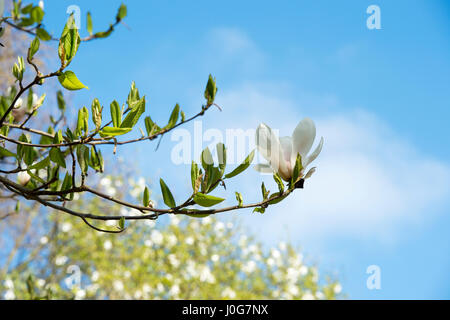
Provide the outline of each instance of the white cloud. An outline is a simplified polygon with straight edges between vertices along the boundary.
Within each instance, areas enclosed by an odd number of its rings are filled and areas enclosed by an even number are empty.
[[[297,190],[296,194],[276,206],[271,207],[264,216],[258,219],[258,232],[280,238],[286,231],[286,225],[291,237],[299,233],[303,237],[314,237],[321,238],[338,235],[375,237],[386,242],[395,237],[396,228],[420,223],[434,215],[439,206],[448,204],[447,200],[450,193],[450,165],[425,154],[409,143],[403,140],[383,122],[372,114],[361,109],[346,113],[319,117],[301,112],[303,108],[301,101],[292,101],[283,94],[277,95],[278,89],[271,90],[266,86],[261,87],[246,85],[240,89],[221,93],[220,102],[225,108],[223,116],[215,125],[219,128],[253,128],[260,122],[267,122],[271,127],[280,129],[281,135],[289,135],[299,120],[305,116],[310,116],[316,121],[318,137],[325,136],[324,150],[315,163],[318,169],[314,176],[308,181],[304,190]],[[241,176],[239,183],[240,189],[244,195],[259,195],[254,186],[261,176],[247,173],[247,177]],[[245,112],[245,117],[238,117],[239,112]],[[271,184],[270,179],[266,175],[265,179]]]

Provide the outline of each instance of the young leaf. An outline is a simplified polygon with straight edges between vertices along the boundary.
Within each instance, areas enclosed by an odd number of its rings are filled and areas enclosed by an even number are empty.
[[[209,75],[208,81],[206,87],[204,95],[208,105],[210,105],[214,103],[215,97],[217,90],[215,78],[212,77],[212,75]]]
[[[110,109],[111,117],[113,122],[113,126],[117,128],[118,128],[121,126],[122,120],[122,110],[120,107],[119,103],[115,100],[110,104]]]
[[[247,169],[250,165],[254,158],[255,151],[253,150],[247,157],[242,164],[241,164],[230,173],[226,174],[224,178],[226,179],[231,178],[241,173]]]
[[[83,84],[76,76],[72,71],[67,71],[58,76],[58,79],[62,86],[68,90],[79,90],[84,88],[88,89],[88,87]]]
[[[238,200],[238,206],[241,207],[243,206],[243,198],[241,194],[242,193],[236,192],[235,191],[236,197],[237,202]]]
[[[150,197],[149,190],[146,186],[145,189],[143,193],[143,206],[148,207],[150,202]]]
[[[119,227],[122,231],[125,227],[125,218],[126,217],[122,216],[119,221]]]
[[[164,203],[169,207],[172,208],[176,207],[176,204],[173,196],[170,190],[163,180],[164,179],[160,178],[160,185],[163,196]]]
[[[87,30],[90,36],[91,35],[93,34],[93,24],[91,14],[90,12],[87,12],[86,23]]]
[[[179,104],[176,104],[176,105],[173,110],[170,117],[169,121],[166,127],[168,129],[169,129],[173,128],[176,124],[178,120],[180,107],[179,108]]]
[[[291,187],[293,188],[298,179],[300,175],[300,173],[303,168],[302,163],[302,159],[300,154],[298,152],[295,165],[293,170],[293,174],[291,180]]]
[[[207,168],[213,165],[214,164],[212,155],[208,147],[202,151],[201,158],[202,167],[203,167],[205,171],[206,173]]]
[[[40,45],[40,42],[38,37],[37,37],[35,38],[34,38],[28,50],[28,59],[31,60],[33,59],[33,57],[39,49]]]
[[[257,212],[263,214],[265,212],[265,208],[261,207],[256,207],[258,208],[254,208],[253,212]]]
[[[100,104],[99,100],[96,98],[95,98],[91,106],[92,114],[92,119],[95,126],[97,130],[101,127],[102,119],[102,112],[103,108]]]
[[[221,174],[222,177],[223,175],[223,174],[225,170],[227,157],[226,152],[226,148],[224,144],[222,143],[218,143],[216,147],[218,157],[219,167]]]
[[[104,127],[99,133],[101,137],[112,137],[122,135],[127,133],[131,131],[133,129],[131,128],[122,128],[108,127]]]
[[[191,182],[194,193],[196,193],[198,190],[197,181],[199,173],[198,166],[194,161],[192,161],[191,168]]]
[[[78,115],[77,125],[76,132],[77,135],[81,135],[83,131],[86,135],[88,131],[89,113],[86,107],[84,107],[79,110]]]
[[[54,147],[50,150],[49,156],[51,161],[55,163],[64,168],[66,168],[65,158],[62,152],[58,148]]]
[[[120,126],[122,128],[133,128],[133,127],[138,121],[140,117],[145,111],[145,97],[144,97],[138,101],[132,109],[127,115],[123,121]]]
[[[76,155],[77,153],[77,159],[81,170],[83,174],[86,174],[88,170],[89,160],[89,149],[87,146],[83,145],[79,145],[77,148]]]
[[[52,39],[51,35],[44,29],[42,28],[37,28],[36,31],[36,35],[43,41],[48,41]]]
[[[284,189],[284,185],[282,181],[280,175],[279,177],[278,173],[275,173],[273,176],[274,179],[278,186],[280,194],[281,193],[283,193]]]
[[[157,124],[153,122],[150,116],[147,116],[145,119],[145,125],[148,137],[154,134],[160,130],[160,129]]]
[[[121,5],[118,10],[118,12],[116,16],[116,20],[119,21],[120,21],[126,17],[127,13],[127,8],[125,4],[121,4]]]
[[[220,203],[226,199],[216,197],[214,196],[208,195],[201,193],[196,193],[193,199],[195,203],[196,203],[201,206],[206,207],[210,207]]]
[[[64,111],[66,107],[66,103],[62,92],[63,91],[59,90],[57,92],[57,100],[58,108],[62,111]]]

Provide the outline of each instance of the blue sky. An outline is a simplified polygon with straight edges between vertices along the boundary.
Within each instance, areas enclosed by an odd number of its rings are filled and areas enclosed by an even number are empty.
[[[318,263],[324,273],[337,274],[348,297],[375,299],[450,298],[450,236],[448,232],[450,225],[450,159],[448,119],[450,114],[450,6],[446,1],[354,1],[228,1],[223,3],[207,1],[128,1],[127,27],[120,26],[109,39],[83,44],[70,68],[91,90],[75,93],[75,106],[89,105],[95,96],[106,106],[114,99],[124,103],[132,79],[147,97],[148,111],[155,120],[165,123],[174,104],[178,101],[187,115],[198,112],[208,74],[212,73],[217,79],[219,90],[217,100],[224,112],[213,110],[203,118],[203,129],[255,128],[261,121],[280,129],[281,135],[290,135],[298,121],[307,115],[316,121],[318,135],[325,138],[324,150],[317,162],[318,171],[304,189],[262,216],[240,211],[244,223],[268,244],[278,240],[288,240],[303,247],[309,261]],[[160,149],[155,153],[153,143],[119,149],[118,154],[151,180],[156,181],[162,175],[178,197],[183,198],[189,191],[188,167],[167,162],[175,142],[166,136]],[[67,7],[75,3],[81,8],[83,34],[85,12],[92,11],[94,27],[99,32],[113,20],[120,1],[54,1],[46,0],[47,26],[57,36],[63,26]],[[271,179],[250,171],[228,186],[230,198],[234,198],[232,190],[240,190],[249,201],[258,199],[261,178],[274,189]],[[366,289],[366,268],[373,264],[381,266],[382,290]],[[381,8],[381,30],[368,30],[366,8],[374,3]],[[185,127],[192,132],[193,125]]]

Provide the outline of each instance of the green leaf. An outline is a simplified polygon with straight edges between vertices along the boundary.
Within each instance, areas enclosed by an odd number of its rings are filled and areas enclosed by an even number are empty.
[[[34,41],[32,41],[28,51],[28,59],[31,60],[33,59],[33,57],[39,49],[40,45],[40,42],[38,37],[37,37],[32,40]]]
[[[44,11],[38,6],[34,6],[31,11],[30,16],[35,23],[39,24],[42,20],[44,16]]]
[[[221,178],[223,175],[226,167],[226,163],[227,157],[226,148],[224,144],[222,143],[218,143],[216,147],[216,149],[218,157],[219,167],[221,175]]]
[[[168,129],[169,129],[173,128],[176,124],[178,120],[180,107],[179,108],[179,104],[176,104],[176,105],[173,110],[170,117],[169,121],[166,127]]]
[[[120,128],[108,127],[104,127],[99,133],[101,137],[112,137],[122,135],[127,133],[131,131],[133,129],[131,128]]]
[[[120,8],[119,6],[118,12],[116,16],[116,20],[119,21],[125,18],[127,14],[127,8],[125,4],[121,4]]]
[[[280,202],[285,199],[288,195],[287,193],[286,195],[279,197],[281,198],[277,198],[281,193],[279,192],[272,194],[269,199],[276,198],[278,199],[275,199],[268,202],[270,204],[276,204]]]
[[[122,216],[119,221],[119,228],[123,230],[125,227],[125,218],[126,217]]]
[[[164,202],[168,207],[172,208],[176,207],[176,204],[173,196],[170,190],[163,180],[164,179],[160,178],[160,185],[163,197]]]
[[[230,173],[226,174],[224,178],[226,179],[231,178],[241,173],[247,169],[250,165],[254,158],[255,151],[253,150],[247,157],[242,164],[241,164]]]
[[[243,198],[241,194],[242,193],[236,192],[235,191],[236,199],[238,202],[238,206],[241,207],[243,206]]]
[[[198,190],[197,180],[199,175],[198,164],[193,161],[192,160],[191,169],[191,182],[194,193],[196,193]]]
[[[47,157],[45,158],[39,162],[28,167],[27,169],[30,170],[40,170],[45,168],[49,166],[50,164],[50,157]]]
[[[56,95],[57,99],[57,102],[59,110],[64,111],[66,107],[66,103],[62,92],[61,90],[58,90]]]
[[[101,127],[102,119],[102,112],[103,108],[97,98],[95,98],[91,106],[92,114],[92,119],[95,126],[97,130]]]
[[[264,182],[262,182],[261,187],[262,196],[264,201],[268,199],[269,192],[266,188],[264,184]]]
[[[209,75],[209,76],[205,91],[204,96],[207,101],[207,104],[210,105],[214,103],[216,92],[217,94],[217,90],[215,78],[212,77],[212,75]]]
[[[294,188],[297,181],[300,175],[300,173],[303,168],[302,163],[302,159],[300,154],[298,152],[295,165],[293,170],[293,174],[291,178],[291,187]]]
[[[201,193],[196,193],[193,199],[195,203],[196,203],[201,206],[206,207],[210,207],[220,203],[224,201],[226,199],[216,197],[214,196],[208,195]]]
[[[75,21],[73,13],[69,18],[63,30],[59,43],[58,52],[61,62],[62,66],[66,66],[69,64],[76,54],[81,41]]]
[[[79,90],[84,88],[89,89],[89,88],[82,83],[76,76],[74,72],[70,71],[67,71],[58,76],[58,79],[61,84],[65,89],[74,91],[75,90]]]
[[[87,30],[90,36],[91,35],[93,34],[93,24],[91,14],[90,12],[87,12],[86,24]]]
[[[149,190],[146,186],[143,193],[143,205],[144,207],[148,207],[149,206],[150,198]]]
[[[63,154],[60,150],[59,148],[53,147],[50,151],[49,156],[51,161],[55,163],[64,168],[66,168],[65,158]]]
[[[184,211],[187,216],[195,218],[203,218],[207,217],[211,215],[210,213],[195,213],[199,211],[200,210],[194,209],[183,209],[181,210],[183,213]]]
[[[202,151],[201,158],[202,167],[203,167],[205,171],[206,171],[208,167],[212,166],[214,164],[212,155],[208,147]]]
[[[150,136],[158,132],[160,129],[157,124],[153,122],[150,116],[147,116],[145,119],[145,125],[148,136]]]
[[[36,35],[43,41],[47,41],[51,40],[52,37],[51,36],[46,30],[42,28],[38,28],[36,31]]]
[[[133,128],[133,127],[138,121],[140,117],[145,111],[145,97],[144,97],[138,101],[132,109],[127,115],[123,121],[120,126],[122,128]]]
[[[84,107],[79,110],[78,115],[77,125],[76,132],[77,135],[81,135],[82,133],[83,131],[86,135],[88,131],[89,113],[88,108]]]
[[[76,155],[77,153],[77,159],[81,170],[83,174],[86,174],[88,170],[89,160],[89,149],[87,146],[83,145],[79,145],[77,148]]]
[[[110,109],[111,117],[113,124],[114,127],[118,128],[121,126],[122,120],[122,110],[119,104],[115,99],[110,105]]]
[[[17,155],[10,151],[0,146],[0,158],[5,157],[15,157],[16,159]]]
[[[273,176],[274,179],[278,186],[280,194],[281,193],[283,193],[284,189],[284,185],[281,178],[278,174],[279,173],[275,173]]]
[[[257,212],[262,214],[265,213],[265,208],[261,207],[256,207],[258,208],[254,208],[253,212]]]
[[[72,176],[68,173],[66,173],[66,174],[60,189],[61,191],[65,191],[71,189],[72,185]]]

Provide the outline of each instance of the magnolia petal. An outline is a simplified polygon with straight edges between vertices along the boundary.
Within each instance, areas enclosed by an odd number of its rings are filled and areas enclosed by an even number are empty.
[[[267,125],[262,123],[258,127],[256,131],[255,139],[256,145],[258,150],[262,155],[271,165],[274,170],[278,171],[279,164],[280,160],[280,143],[278,138],[273,132]]]
[[[273,173],[273,170],[271,166],[267,164],[256,164],[254,167],[255,170],[262,173]]]
[[[305,158],[311,148],[315,138],[316,132],[315,123],[309,118],[303,118],[297,126],[294,131],[292,135],[293,153],[296,156],[300,152],[301,158]]]
[[[316,171],[316,167],[314,167],[310,169],[305,176],[304,179],[306,179],[310,178],[315,171]]]
[[[322,149],[324,141],[323,137],[322,136],[318,145],[314,151],[309,155],[306,158],[304,162],[303,167],[307,167],[311,162],[315,160],[320,153]]]
[[[292,138],[290,137],[282,137],[278,140],[280,141],[279,164],[278,171],[281,177],[285,180],[289,180],[292,175],[293,167],[291,162],[292,148],[293,150],[292,142]]]

